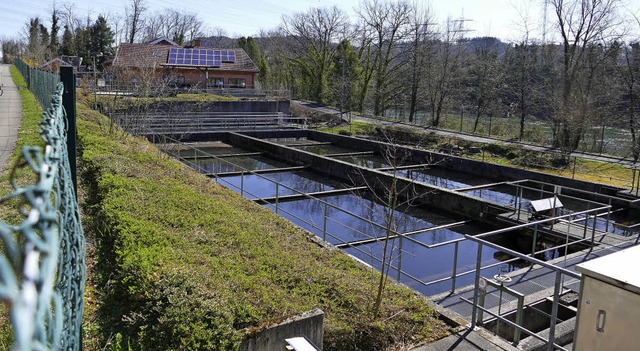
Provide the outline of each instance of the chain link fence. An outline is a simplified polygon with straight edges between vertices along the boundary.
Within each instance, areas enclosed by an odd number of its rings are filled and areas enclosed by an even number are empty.
[[[48,106],[40,123],[40,134],[45,143],[44,149],[30,146],[23,147],[21,156],[12,169],[9,177],[14,192],[0,199],[0,203],[16,209],[20,217],[11,224],[0,220],[0,238],[2,242],[2,253],[0,257],[0,297],[7,307],[13,330],[14,342],[12,350],[82,350],[81,332],[83,309],[83,296],[86,272],[85,257],[85,240],[73,183],[67,146],[67,122],[65,110],[62,105],[63,85],[57,76],[30,68],[18,59],[16,65],[23,75],[33,93],[42,103],[49,93],[48,101],[41,106]],[[32,174],[33,184],[25,184],[25,179],[21,174],[24,167]]]

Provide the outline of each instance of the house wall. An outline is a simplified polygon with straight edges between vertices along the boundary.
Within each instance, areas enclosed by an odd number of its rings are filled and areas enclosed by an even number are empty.
[[[150,69],[142,69],[131,67],[126,73],[122,72],[120,75],[122,80],[128,82],[134,82],[135,78],[138,82],[149,79],[153,81],[165,80],[167,73],[170,80],[177,82],[180,76],[184,76],[184,83],[190,85],[197,85],[203,88],[206,82],[205,75],[205,71],[196,69],[173,68],[168,70],[164,68],[152,70]],[[224,88],[230,88],[229,79],[234,78],[242,78],[246,80],[246,88],[250,89],[254,88],[254,73],[250,72],[222,71],[210,70],[208,72],[209,78],[222,78],[224,81]]]
[[[238,78],[245,79],[246,83],[245,88],[254,88],[254,74],[250,72],[220,71],[214,70],[208,70],[208,78],[222,78],[224,81],[224,88],[230,88],[230,84],[229,79]],[[183,76],[185,84],[204,86],[206,83],[206,74],[204,70],[192,69],[172,69],[169,77],[177,81],[178,77]]]

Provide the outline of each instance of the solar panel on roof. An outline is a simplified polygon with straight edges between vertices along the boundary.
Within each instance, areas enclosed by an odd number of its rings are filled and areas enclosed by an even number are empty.
[[[220,67],[222,62],[220,56],[216,56],[215,51],[217,50],[202,49],[172,48],[171,47],[167,61],[167,65],[182,65],[197,66]]]
[[[227,63],[234,63],[235,61],[235,51],[231,50],[222,50],[221,53],[221,61]]]

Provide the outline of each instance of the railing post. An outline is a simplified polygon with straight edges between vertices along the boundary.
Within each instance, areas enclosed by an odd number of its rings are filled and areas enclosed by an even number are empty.
[[[326,241],[327,223],[328,207],[328,206],[327,202],[324,202],[323,224],[323,241]]]
[[[517,306],[516,319],[515,323],[519,326],[522,326],[523,311],[524,305],[524,296],[518,296],[518,302]],[[514,335],[513,340],[514,344],[518,344],[520,340],[521,334],[521,330],[518,328],[514,328]]]
[[[276,182],[276,186],[275,203],[275,212],[277,215],[278,211],[278,204],[279,200],[278,198],[279,188],[279,184],[280,183]]]
[[[457,266],[458,255],[459,247],[459,242],[455,242],[454,254],[453,265],[452,282],[451,293],[454,293],[456,284]]]
[[[593,247],[595,237],[595,233],[597,217],[595,214],[593,217],[593,224],[592,228],[591,243]]]
[[[477,321],[478,306],[479,290],[479,284],[481,272],[482,250],[482,244],[478,242],[477,257],[475,277],[475,286],[473,298],[472,319],[470,328],[473,329],[476,327]]]
[[[554,351],[555,347],[554,348],[555,332],[558,311],[559,297],[561,290],[561,279],[562,273],[556,270],[556,276],[554,289],[553,302],[552,306],[550,326],[549,333],[549,338],[547,346],[547,351]]]
[[[520,221],[521,220],[520,215],[521,217],[522,201],[522,196],[523,190],[521,186],[519,185],[518,184],[517,191],[517,200],[516,200],[518,203],[518,221]]]
[[[69,166],[75,196],[77,200],[77,168],[76,164],[77,150],[77,145],[76,140],[77,136],[76,115],[76,81],[73,67],[60,67],[60,79],[63,84],[64,91],[63,89],[62,101],[63,107],[66,112],[67,134],[67,147]]]
[[[611,209],[611,204],[612,200],[610,197],[608,202],[609,208],[607,210],[606,223],[606,227],[605,232],[608,232],[609,228],[610,219]]]
[[[534,229],[532,244],[532,250],[531,257],[535,258],[535,256],[537,240],[538,224],[535,224]],[[531,266],[535,265],[533,264],[535,263],[531,262]]]
[[[397,280],[399,283],[401,279],[402,265],[402,243],[403,235],[401,234],[399,234],[399,248],[398,255]]]
[[[483,307],[483,309],[485,304],[486,290],[486,286],[484,289],[480,289],[479,296],[478,306]],[[478,309],[477,316],[477,322],[478,324],[482,324],[483,316],[483,311],[482,309]]]

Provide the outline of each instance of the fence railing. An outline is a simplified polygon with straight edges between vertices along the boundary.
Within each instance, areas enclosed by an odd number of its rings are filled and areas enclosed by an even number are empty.
[[[0,297],[8,308],[14,336],[13,350],[82,350],[81,332],[83,309],[83,297],[86,273],[85,258],[85,243],[68,156],[66,115],[62,100],[64,85],[58,82],[55,91],[43,116],[39,133],[45,142],[44,149],[30,146],[23,147],[21,157],[11,172],[12,193],[0,199],[0,203],[15,207],[20,216],[15,224],[0,221],[0,236],[3,246],[0,256]],[[26,79],[31,78],[31,88],[36,96],[46,93],[47,85],[55,79],[35,70],[22,66],[21,70]],[[20,168],[27,168],[36,178],[35,184],[26,184]]]
[[[15,61],[15,65],[18,69],[24,78],[28,88],[34,95],[42,107],[45,108],[51,103],[51,96],[56,92],[57,86],[60,81],[59,75],[44,71],[32,68],[18,57]]]
[[[129,113],[111,113],[110,118],[128,132],[135,135],[146,134],[182,134],[204,132],[248,130],[273,130],[293,128],[307,128],[307,118],[287,116],[280,112],[244,112],[240,113],[210,112],[188,112],[178,113],[173,111],[163,112],[143,112]]]

